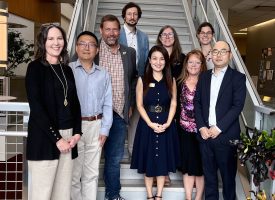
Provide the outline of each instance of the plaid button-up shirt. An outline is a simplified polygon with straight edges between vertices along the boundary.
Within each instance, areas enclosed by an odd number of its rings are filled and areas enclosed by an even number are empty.
[[[100,59],[99,65],[105,67],[111,77],[112,88],[113,100],[113,110],[123,118],[123,111],[125,103],[125,99],[124,90],[125,90],[124,85],[124,73],[123,64],[121,56],[119,49],[119,46],[116,52],[112,52],[111,48],[103,41],[105,40],[101,40],[100,47],[99,55]]]

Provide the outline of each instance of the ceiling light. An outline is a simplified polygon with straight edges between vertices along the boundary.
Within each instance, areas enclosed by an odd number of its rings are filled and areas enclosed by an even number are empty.
[[[247,32],[237,32],[235,33],[233,34],[235,35],[247,35]]]
[[[270,20],[254,25],[254,26],[263,26],[269,24],[269,23],[274,23],[275,22],[275,19]],[[253,27],[253,26],[252,27]]]

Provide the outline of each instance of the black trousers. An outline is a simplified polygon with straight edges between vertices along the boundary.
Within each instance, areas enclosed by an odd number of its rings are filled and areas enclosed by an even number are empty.
[[[205,200],[218,200],[219,198],[218,176],[217,173],[219,169],[221,175],[222,181],[222,191],[224,200],[236,200],[236,187],[235,178],[237,170],[237,151],[236,147],[231,145],[222,143],[217,139],[209,139],[205,141],[200,143],[200,147],[202,159],[203,170],[205,178]]]

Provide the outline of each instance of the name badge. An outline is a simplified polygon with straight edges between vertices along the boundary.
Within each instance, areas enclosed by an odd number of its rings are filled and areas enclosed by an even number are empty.
[[[151,83],[150,82],[149,87],[155,87],[155,83]]]

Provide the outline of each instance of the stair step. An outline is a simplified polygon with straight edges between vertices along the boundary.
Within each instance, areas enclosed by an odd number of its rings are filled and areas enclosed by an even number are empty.
[[[182,0],[175,0],[171,1],[163,0],[154,1],[142,0],[138,0],[140,1],[135,1],[135,3],[137,3],[142,9],[143,11],[143,7],[146,7],[141,5],[153,5],[151,4],[156,5],[156,4],[163,5],[169,5],[173,4],[182,5]],[[122,9],[122,7],[130,1],[126,0],[120,0],[119,2],[115,0],[101,0],[100,3],[113,3],[113,5],[118,3],[122,3],[120,4],[124,5],[120,8]]]
[[[128,162],[124,162],[126,163],[122,163],[120,167],[121,180],[143,180],[145,175],[137,173],[137,170],[135,169],[130,169],[130,163]],[[178,171],[175,173],[170,173],[169,176],[171,180],[181,181],[182,183],[182,173]],[[99,179],[102,179],[103,175],[103,173],[104,163],[102,162],[99,167]]]
[[[166,21],[167,20],[186,20],[185,16],[184,16],[183,12],[179,13],[177,12],[173,12],[169,13],[169,17],[168,17],[165,15],[163,15],[163,11],[155,11],[147,14],[148,13],[143,13],[141,20],[145,20],[147,21],[153,19],[162,19]],[[120,21],[122,20],[123,22],[121,15],[121,11],[119,10],[114,10],[102,9],[98,9],[97,18],[101,19],[104,16],[108,14],[110,14],[114,15],[118,17]]]
[[[166,6],[162,5],[150,4],[152,5],[140,5],[143,13],[149,13],[157,11],[158,12],[163,12],[163,14],[167,13],[167,12],[171,12],[172,9],[174,11],[172,12],[177,12],[181,13],[184,11],[180,4],[167,4]],[[123,3],[116,3],[115,5],[112,3],[100,3],[98,7],[98,9],[109,10],[117,10],[121,12],[121,11],[125,4]],[[169,13],[170,16],[171,13]]]
[[[146,189],[144,184],[144,180],[143,180],[137,179],[139,180],[121,180],[121,188],[120,195],[123,197],[128,200],[142,200],[146,199]],[[185,194],[185,190],[184,190],[182,181],[176,180],[172,180],[171,184],[170,186],[166,186],[164,187],[162,197],[163,195],[163,199],[172,200],[180,200],[184,199]],[[100,179],[98,186],[97,200],[102,200],[104,199],[105,191],[104,182]],[[220,195],[220,200],[222,200],[222,190],[221,188],[219,189]],[[195,197],[195,194],[196,190],[194,187],[193,192],[193,197]],[[156,187],[153,188],[154,194],[156,193]]]
[[[192,50],[193,46],[191,39],[190,32],[183,6],[182,0],[169,0],[171,1],[163,0],[155,1],[141,0],[137,0],[136,3],[141,7],[142,11],[142,16],[138,24],[138,28],[144,32],[148,34],[149,40],[149,45],[150,49],[155,44],[159,30],[165,25],[170,25],[174,27],[178,33],[183,53],[186,53]],[[121,16],[121,9],[130,1],[124,0],[120,0],[119,2],[115,0],[101,0],[98,5],[97,16],[95,28],[96,35],[100,37],[99,30],[99,26],[101,18],[105,15],[110,13],[118,17],[122,26],[124,21]]]
[[[144,180],[121,180],[121,193],[120,191],[121,196],[128,200],[142,200],[146,199],[146,189],[144,184]],[[184,195],[184,189],[181,181],[173,181],[170,186],[164,188],[163,193],[163,198],[172,200],[183,199]],[[104,199],[105,189],[103,181],[99,181],[98,194],[98,195],[97,199],[100,200]],[[156,188],[154,188],[154,193],[156,193]]]

